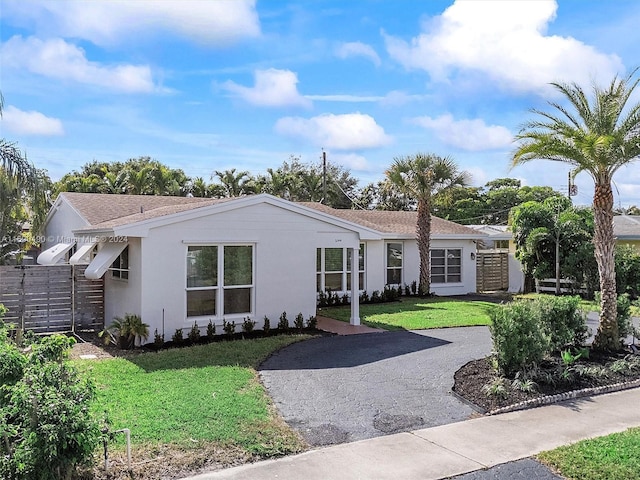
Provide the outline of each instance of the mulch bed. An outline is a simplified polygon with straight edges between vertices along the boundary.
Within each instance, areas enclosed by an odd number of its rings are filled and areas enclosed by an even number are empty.
[[[490,395],[483,390],[485,386],[495,380],[498,375],[492,365],[489,357],[470,361],[455,373],[453,391],[458,395],[473,405],[483,413],[510,406],[529,400],[590,388],[601,387],[640,380],[640,372],[625,374],[610,372],[606,376],[590,377],[575,375],[573,381],[569,382],[561,380],[554,384],[538,382],[538,387],[535,392],[524,392],[515,388],[511,384],[512,379],[508,379],[505,383],[505,391],[503,395]],[[593,366],[606,366],[617,360],[622,359],[628,354],[624,352],[608,354],[592,354],[589,359],[581,359],[574,365]],[[546,371],[557,371],[565,368],[560,357],[554,357],[543,362],[541,368]]]

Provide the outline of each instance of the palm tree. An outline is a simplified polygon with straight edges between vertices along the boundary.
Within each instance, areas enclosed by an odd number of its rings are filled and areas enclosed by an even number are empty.
[[[624,78],[614,77],[607,89],[593,85],[593,98],[589,99],[579,84],[551,83],[569,102],[571,110],[555,102],[548,102],[554,110],[550,112],[532,110],[539,118],[526,123],[516,137],[521,142],[511,157],[514,166],[536,159],[557,161],[571,164],[578,172],[585,171],[594,179],[595,187],[593,206],[595,223],[594,246],[600,281],[601,301],[600,323],[593,346],[602,350],[618,350],[620,345],[616,308],[617,302],[614,254],[612,177],[619,168],[640,158],[640,103],[628,107],[627,102],[640,80],[632,77],[638,72],[637,68]]]
[[[386,172],[387,179],[409,197],[417,201],[417,238],[420,260],[419,295],[428,295],[430,291],[430,242],[431,220],[431,199],[434,194],[456,186],[466,186],[472,178],[467,171],[459,171],[455,162],[449,157],[440,157],[436,155],[419,153],[412,156],[395,158],[392,165]]]
[[[217,177],[224,189],[226,197],[236,197],[247,193],[248,187],[252,179],[248,171],[243,171],[237,172],[236,168],[222,171],[215,170],[214,175]]]
[[[37,169],[22,153],[14,142],[6,141],[3,137],[0,141],[0,264],[26,244],[20,238],[22,234],[22,225],[28,218],[31,224],[31,232],[36,236],[39,232],[49,208],[47,195],[51,182],[45,171]],[[0,92],[0,118],[2,115],[5,100]]]

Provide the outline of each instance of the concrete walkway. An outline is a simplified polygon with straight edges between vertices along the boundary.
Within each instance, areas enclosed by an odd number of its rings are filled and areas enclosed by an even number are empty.
[[[344,322],[326,317],[318,316],[317,319],[317,329],[330,333],[333,333],[339,335],[350,335],[368,333],[383,333],[385,330],[374,328],[364,325],[351,325],[350,323]]]
[[[192,480],[235,479],[261,480],[265,479],[294,480],[360,479],[365,480],[418,480],[441,479],[525,458],[543,451],[584,439],[622,431],[630,427],[640,426],[640,388],[610,394],[573,400],[528,410],[481,418],[410,432],[396,434],[314,450],[298,455],[255,463],[191,477]]]

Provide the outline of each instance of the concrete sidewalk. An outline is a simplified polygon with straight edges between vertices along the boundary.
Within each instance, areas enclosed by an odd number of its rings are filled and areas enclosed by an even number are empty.
[[[533,409],[480,418],[406,433],[402,433],[314,450],[297,455],[245,465],[188,478],[192,480],[237,479],[319,480],[336,479],[388,480],[441,479],[528,457],[543,451],[584,439],[622,431],[630,427],[640,426],[640,388],[620,392],[578,399]]]

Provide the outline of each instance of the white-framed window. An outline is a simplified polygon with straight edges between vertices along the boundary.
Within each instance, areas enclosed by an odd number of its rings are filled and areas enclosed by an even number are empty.
[[[462,249],[430,249],[430,259],[431,283],[458,283],[462,281],[461,274],[461,267]]]
[[[110,270],[113,278],[117,278],[123,280],[128,280],[129,274],[129,266],[128,249],[128,245],[116,259],[111,266]]]
[[[207,316],[220,317],[227,315],[251,314],[253,309],[254,270],[253,263],[253,245],[199,245],[187,247],[187,273],[186,284],[187,306],[187,317]]]
[[[402,285],[403,261],[403,244],[399,242],[391,242],[386,244],[386,285]]]
[[[316,259],[316,268],[317,292],[324,292],[328,290],[335,291],[351,291],[351,277],[352,271],[351,260],[348,248],[317,248]],[[365,290],[365,254],[366,248],[364,242],[359,245],[358,263],[359,285],[359,290]]]

